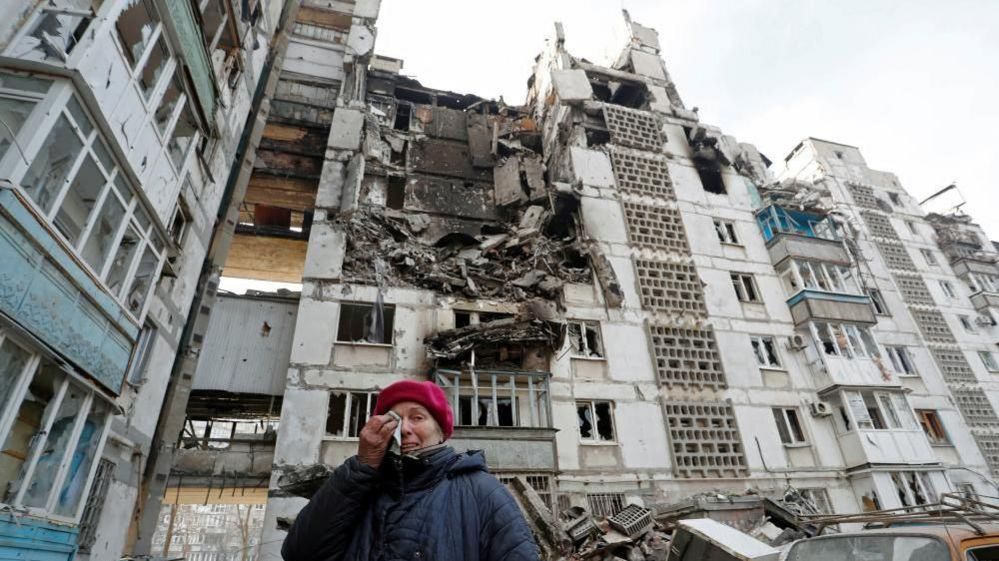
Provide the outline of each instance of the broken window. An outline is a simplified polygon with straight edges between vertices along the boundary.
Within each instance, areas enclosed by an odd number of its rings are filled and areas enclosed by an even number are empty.
[[[58,196],[67,184],[75,162],[83,147],[83,141],[77,133],[75,128],[65,114],[59,116],[40,149],[33,157],[31,165],[21,180],[21,186],[40,208],[44,214],[49,214],[56,202]]]
[[[170,235],[173,242],[178,248],[182,248],[188,229],[188,225],[190,221],[190,214],[186,207],[186,205],[181,198],[175,210],[173,218],[170,223]]]
[[[925,434],[932,444],[949,444],[949,440],[938,413],[934,410],[916,410],[917,419]]]
[[[952,284],[947,280],[940,280],[939,284],[942,291],[947,298],[953,299],[957,297],[955,290]]]
[[[970,319],[967,315],[958,315],[957,317],[964,330],[970,333],[974,333],[976,331]]]
[[[179,76],[175,71],[167,85],[154,113],[154,121],[158,130],[161,135],[165,135],[178,105],[182,101],[183,89],[181,85]]]
[[[914,376],[918,373],[915,368],[909,352],[904,346],[886,346],[885,350],[893,369],[895,373],[901,376]]]
[[[335,391],[330,394],[327,412],[326,433],[333,436],[351,438],[359,438],[360,432],[374,411],[378,396],[378,392],[354,391]]]
[[[871,299],[872,304],[877,315],[889,315],[888,308],[886,303],[880,290],[872,288],[873,289],[868,289],[868,294]]]
[[[613,442],[615,438],[613,415],[613,401],[576,401],[579,431],[581,442]]]
[[[978,351],[979,356],[983,364],[989,372],[994,372],[999,371],[999,363],[992,354],[991,352],[987,351]]]
[[[832,514],[833,512],[827,491],[823,488],[803,488],[798,490],[800,496],[812,505],[819,514]]]
[[[79,553],[89,553],[96,540],[99,521],[112,480],[113,482],[116,463],[106,459],[100,459],[93,483],[81,517],[77,541]]]
[[[753,275],[742,273],[731,273],[730,277],[738,299],[741,302],[747,302],[756,303],[761,302]]]
[[[32,507],[60,517],[75,519],[82,507],[82,495],[87,486],[91,468],[99,453],[110,410],[107,402],[88,387],[71,378],[57,365],[17,344],[0,330],[0,378],[17,382],[6,389],[10,411],[0,429],[0,441],[4,442],[0,454],[0,488],[4,495],[4,502],[17,508]]]
[[[772,408],[772,412],[777,425],[779,435],[783,444],[802,444],[807,442],[804,432],[801,425],[796,408],[778,408]]]
[[[148,321],[140,331],[139,338],[133,349],[126,377],[127,382],[133,385],[138,385],[145,381],[145,367],[157,334],[157,329],[154,323]]]
[[[480,370],[475,374],[442,369],[437,371],[436,383],[443,389],[456,413],[456,424],[463,426],[502,427],[550,427],[548,416],[549,402],[546,377],[535,374],[521,374]]]
[[[190,108],[189,104],[185,104],[174,126],[168,145],[168,152],[176,170],[180,171],[182,168],[190,148],[194,141],[197,130],[197,126]]]
[[[466,311],[454,310],[454,328],[460,328],[465,327],[471,324],[471,317],[472,313]]]
[[[703,165],[695,165],[698,174],[704,190],[707,192],[717,194],[726,194],[726,190],[721,171],[716,168]]]
[[[814,340],[818,342],[824,355],[837,356],[849,359],[860,358],[874,359],[880,357],[880,352],[877,344],[867,327],[859,325],[818,322],[811,322],[810,326]]]
[[[771,368],[778,369],[782,367],[774,337],[770,336],[762,336],[750,335],[752,349],[758,365],[765,368]]]
[[[24,138],[18,139],[24,125],[42,97],[46,94],[52,83],[51,80],[42,79],[30,76],[0,72],[0,118],[4,124],[0,129],[0,159],[6,153],[9,147],[16,144],[15,150],[24,158]],[[32,131],[25,131],[28,135]]]
[[[102,2],[98,0],[52,0],[39,10],[35,18],[29,25],[26,34],[20,38],[10,54],[14,57],[40,61],[65,62],[83,37]]]
[[[740,241],[736,233],[736,227],[734,222],[725,220],[716,219],[714,222],[714,227],[717,235],[720,242],[724,244],[741,245]]]
[[[391,344],[393,340],[394,314],[394,305],[378,305],[359,303],[341,303],[337,335],[337,342],[381,344]]]
[[[129,0],[129,4],[121,13],[115,24],[118,36],[122,44],[125,54],[133,68],[139,64],[147,48],[154,40],[158,39],[161,29],[157,12],[153,0]]]
[[[568,338],[572,356],[592,358],[603,358],[604,354],[599,322],[585,321],[577,321],[573,320],[568,322]]]
[[[888,195],[893,205],[897,207],[902,206],[902,202],[900,196],[897,192],[888,191]]]
[[[397,107],[393,129],[404,131],[409,131],[410,129],[412,105],[405,102],[400,102]]]
[[[142,69],[137,78],[137,82],[144,96],[148,100],[155,89],[159,79],[170,57],[170,53],[163,36],[161,34],[151,49]]]

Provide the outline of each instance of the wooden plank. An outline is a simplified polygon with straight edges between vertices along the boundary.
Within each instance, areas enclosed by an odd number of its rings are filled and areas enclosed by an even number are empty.
[[[302,212],[313,209],[315,205],[315,193],[303,193],[291,190],[277,189],[273,189],[256,186],[251,184],[248,188],[243,202],[254,204],[263,204]]]
[[[226,488],[222,490],[221,496],[217,487],[211,491],[206,487],[182,487],[178,490],[176,486],[167,488],[163,500],[163,505],[188,504],[204,504],[207,496],[209,504],[265,504],[267,500],[267,490],[266,485],[262,487],[252,487]]]
[[[223,269],[223,276],[271,281],[300,283],[302,278],[307,248],[307,240],[300,240],[244,234],[235,234],[228,258]]]
[[[315,7],[305,6],[301,6],[298,11],[296,21],[303,23],[336,29],[345,31],[349,31],[352,21],[351,15],[339,12],[320,9]]]

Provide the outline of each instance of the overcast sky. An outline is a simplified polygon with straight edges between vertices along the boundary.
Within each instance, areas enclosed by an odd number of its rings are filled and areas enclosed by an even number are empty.
[[[780,161],[803,137],[814,136],[860,147],[871,168],[895,172],[909,192],[920,199],[955,180],[968,204],[964,206],[994,239],[999,240],[999,192],[992,171],[999,159],[999,1],[859,0],[507,0],[382,0],[376,52],[405,60],[404,71],[427,86],[522,103],[534,59],[552,33],[554,20],[564,23],[567,48],[576,56],[603,64],[622,47],[620,8],[627,8],[636,22],[658,29],[667,66],[687,107],[699,106],[701,119],[744,141],[753,143],[773,161]]]

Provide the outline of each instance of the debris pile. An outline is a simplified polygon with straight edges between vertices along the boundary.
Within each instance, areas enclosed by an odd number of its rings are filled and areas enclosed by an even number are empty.
[[[564,283],[591,282],[591,273],[585,254],[572,234],[557,238],[546,235],[545,229],[553,215],[537,204],[525,208],[516,224],[493,224],[477,233],[455,232],[440,236],[424,235],[433,225],[428,216],[383,209],[365,209],[337,218],[346,236],[347,249],[343,269],[345,282],[421,287],[447,294],[456,293],[471,298],[488,298],[524,300],[534,296],[558,299]],[[380,260],[390,266],[379,272],[375,264]]]
[[[521,344],[545,346],[552,349],[561,347],[561,330],[558,324],[534,318],[532,313],[521,316],[466,326],[436,333],[427,337],[426,342],[429,357],[441,359],[454,359],[477,347],[492,344]]]

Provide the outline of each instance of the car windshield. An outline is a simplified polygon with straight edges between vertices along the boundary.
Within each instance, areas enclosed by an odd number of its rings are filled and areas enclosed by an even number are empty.
[[[967,553],[966,561],[999,561],[999,545],[990,545],[992,546],[979,547],[968,550]]]
[[[950,559],[950,553],[943,542],[935,538],[916,536],[861,535],[846,535],[806,540],[796,543],[790,550],[787,561],[891,561],[938,561]]]

